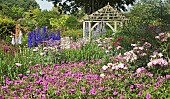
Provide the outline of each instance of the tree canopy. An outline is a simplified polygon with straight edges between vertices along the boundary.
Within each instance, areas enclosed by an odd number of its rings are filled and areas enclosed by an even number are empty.
[[[120,9],[125,11],[128,9],[124,6],[128,5],[126,6],[130,5],[134,5],[132,4],[137,0],[67,0],[63,3],[60,2],[63,0],[46,0],[49,1],[53,2],[53,3],[55,7],[58,3],[61,7],[62,5],[63,10],[66,12],[72,13],[76,13],[78,10],[78,8],[80,8],[84,9],[85,13],[89,14],[105,6],[106,6],[109,2],[111,6],[115,7],[120,10]]]

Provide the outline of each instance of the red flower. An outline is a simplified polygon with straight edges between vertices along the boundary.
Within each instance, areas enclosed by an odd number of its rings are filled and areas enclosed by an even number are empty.
[[[120,42],[113,42],[113,45],[118,46],[120,45]]]
[[[116,39],[117,41],[125,39],[121,36]]]

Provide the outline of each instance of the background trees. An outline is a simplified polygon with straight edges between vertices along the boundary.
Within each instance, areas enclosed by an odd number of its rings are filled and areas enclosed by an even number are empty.
[[[103,7],[108,4],[109,1],[110,5],[115,7],[119,9],[119,10],[121,9],[125,11],[126,10],[127,10],[125,6],[126,5],[134,5],[132,4],[136,1],[134,0],[67,0],[63,3],[61,3],[61,0],[46,0],[48,1],[52,1],[54,5],[55,5],[59,4],[61,7],[62,5],[62,7],[66,14],[66,12],[72,13],[76,13],[78,10],[78,8],[82,8],[85,12],[85,13],[89,14]]]

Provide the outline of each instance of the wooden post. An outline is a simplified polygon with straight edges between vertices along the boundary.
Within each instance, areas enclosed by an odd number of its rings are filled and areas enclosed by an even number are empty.
[[[83,22],[83,40],[85,37],[86,30],[86,26],[85,23],[87,22]]]
[[[20,24],[16,24],[16,29],[15,34],[15,38],[18,38],[19,36],[20,28]]]
[[[115,33],[117,30],[117,23],[118,22],[114,21],[114,25]]]
[[[88,28],[89,32],[89,43],[91,39],[91,22],[88,22],[89,26],[89,30]]]

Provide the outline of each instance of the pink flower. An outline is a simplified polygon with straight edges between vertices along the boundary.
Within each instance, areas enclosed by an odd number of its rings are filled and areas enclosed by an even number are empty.
[[[117,95],[118,93],[115,89],[113,93],[115,95]]]
[[[91,96],[92,95],[96,95],[97,93],[95,89],[96,88],[92,88],[90,91]]]
[[[102,87],[97,88],[101,91],[105,88],[103,87]]]
[[[153,76],[153,73],[152,75],[149,71],[148,74],[148,76],[151,77]]]
[[[139,68],[135,71],[138,73],[140,73],[142,71],[141,68]]]
[[[106,49],[104,48],[106,47],[102,47],[102,50]]]
[[[17,66],[19,67],[23,65],[19,63],[16,63],[16,67]]]
[[[146,99],[150,99],[151,96],[148,92],[146,95]]]
[[[117,50],[121,49],[121,46],[117,46],[116,48]]]
[[[108,50],[111,50],[112,48],[112,46],[110,46],[109,45]]]
[[[169,77],[170,79],[170,75],[166,75],[167,80]]]

